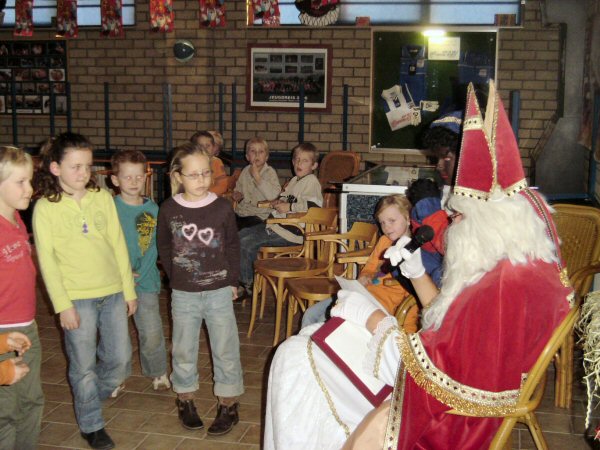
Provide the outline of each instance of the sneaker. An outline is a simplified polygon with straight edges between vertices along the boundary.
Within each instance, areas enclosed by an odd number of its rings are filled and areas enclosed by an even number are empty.
[[[237,287],[237,296],[236,300],[241,300],[246,297],[246,292],[245,288],[241,285]]]
[[[176,406],[177,404],[179,418],[184,428],[191,430],[198,430],[203,428],[204,426],[202,421],[199,417],[193,400],[180,400],[178,397],[176,400]]]
[[[152,382],[154,392],[155,391],[161,391],[169,389],[171,386],[170,382],[166,373],[159,377],[155,377]]]
[[[90,433],[85,433],[81,432],[81,436],[86,440],[88,444],[92,449],[107,450],[111,449],[115,447],[114,443],[110,437],[106,432],[104,428]]]
[[[219,404],[218,406],[217,415],[214,421],[208,429],[207,432],[208,435],[217,436],[226,434],[232,430],[233,426],[239,422],[239,415],[238,411],[239,407],[239,403],[237,402],[230,406],[227,406]]]
[[[125,386],[126,385],[122,384],[116,387],[114,391],[110,394],[110,398],[117,398],[118,395],[125,390]]]

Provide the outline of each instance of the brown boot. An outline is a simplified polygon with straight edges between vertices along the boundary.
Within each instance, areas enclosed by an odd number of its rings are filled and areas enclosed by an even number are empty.
[[[238,413],[239,403],[237,402],[230,406],[226,406],[219,403],[216,418],[207,431],[207,435],[217,436],[226,434],[232,430],[233,426],[239,422],[239,415]]]
[[[182,400],[178,398],[176,400],[176,406],[177,404],[179,418],[184,428],[191,430],[198,430],[204,427],[203,423],[199,416],[198,416],[196,408],[192,399]]]

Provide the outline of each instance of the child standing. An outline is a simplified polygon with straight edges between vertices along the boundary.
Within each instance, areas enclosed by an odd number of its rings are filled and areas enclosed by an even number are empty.
[[[215,155],[218,153],[218,148],[216,144],[215,139],[210,131],[198,131],[190,138],[190,142],[197,145],[205,151],[206,151],[210,158],[210,168],[212,172],[212,183],[209,190],[219,196],[224,194],[227,190],[228,186],[228,181],[222,160]]]
[[[112,176],[111,181],[121,191],[114,199],[128,249],[131,267],[134,273],[138,306],[134,315],[134,319],[138,332],[140,344],[140,357],[142,372],[145,376],[153,378],[152,384],[155,391],[171,388],[167,375],[167,360],[165,342],[159,308],[159,294],[161,286],[160,276],[157,265],[156,230],[158,214],[158,205],[151,199],[143,196],[146,179],[146,157],[140,151],[126,150],[115,153],[111,159]]]
[[[0,386],[0,449],[36,449],[39,434],[44,401],[40,378],[41,348],[35,319],[36,299],[35,287],[36,271],[32,260],[28,232],[17,210],[25,210],[29,205],[33,191],[31,185],[33,169],[30,156],[23,151],[13,147],[0,147],[0,332],[6,335],[6,350],[19,350],[20,354],[27,350],[22,356],[22,360],[6,361],[12,374],[11,381],[25,372],[25,376],[19,381],[9,386]],[[22,342],[24,336],[26,341]]]
[[[137,306],[135,289],[126,245],[112,197],[107,191],[97,188],[91,177],[92,145],[83,135],[67,132],[58,136],[45,147],[41,166],[36,179],[36,188],[43,197],[36,204],[33,217],[34,236],[44,282],[65,334],[65,346],[69,364],[68,375],[74,397],[75,414],[82,436],[93,449],[113,449],[114,443],[105,430],[101,402],[117,390],[127,376],[131,358],[131,348],[127,316],[134,314]]]
[[[202,429],[203,425],[194,404],[194,394],[199,388],[197,366],[200,330],[204,319],[208,329],[214,372],[214,393],[218,398],[217,417],[207,431],[209,435],[220,435],[228,433],[239,420],[238,407],[238,398],[244,391],[238,331],[232,300],[236,297],[239,266],[239,243],[233,210],[229,202],[209,191],[211,184],[210,156],[203,149],[193,143],[187,143],[175,149],[170,168],[173,196],[164,202],[159,210],[158,241],[159,255],[172,289],[173,340],[171,381],[177,396],[176,404],[182,425],[188,429]]]
[[[246,158],[250,164],[243,169],[236,184],[232,197],[237,203],[235,210],[237,218],[238,229],[244,228],[263,223],[270,214],[269,209],[259,207],[258,203],[262,201],[270,201],[276,198],[281,190],[278,176],[275,170],[267,164],[269,153],[269,148],[267,143],[263,138],[255,137],[249,140],[246,145]]]
[[[275,217],[281,218],[290,212],[305,212],[311,207],[320,207],[323,203],[322,191],[318,178],[312,173],[318,168],[318,150],[312,143],[304,143],[296,146],[292,153],[292,162],[295,175],[284,187],[278,199],[272,201],[269,206],[273,209],[267,211]],[[249,292],[254,276],[253,262],[257,257],[260,247],[267,245],[274,246],[286,246],[303,243],[303,237],[295,227],[286,228],[277,224],[273,225],[266,225],[262,223],[251,227],[240,230],[241,264],[241,282]]]

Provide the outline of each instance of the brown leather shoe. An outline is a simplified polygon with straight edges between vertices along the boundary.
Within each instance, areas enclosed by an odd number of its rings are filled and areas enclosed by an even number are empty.
[[[226,406],[221,404],[218,405],[217,415],[214,421],[208,429],[206,434],[214,436],[222,435],[226,434],[232,430],[233,426],[239,422],[239,415],[238,413],[239,403],[237,402],[230,406]]]
[[[193,400],[180,400],[178,397],[176,400],[176,406],[177,404],[179,418],[184,428],[191,430],[198,430],[203,428],[204,426],[202,421],[198,415]]]

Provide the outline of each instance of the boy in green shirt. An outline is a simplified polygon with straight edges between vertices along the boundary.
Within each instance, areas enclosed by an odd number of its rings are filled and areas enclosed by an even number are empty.
[[[161,285],[160,277],[157,265],[156,229],[158,212],[158,205],[151,199],[143,196],[146,182],[146,158],[140,151],[127,150],[117,152],[111,159],[112,172],[111,181],[121,191],[115,198],[116,207],[127,245],[130,261],[136,284],[135,288],[138,296],[138,308],[134,316],[140,342],[140,357],[143,376],[153,377],[153,390],[163,390],[171,387],[167,374],[166,349],[164,335],[159,310],[159,294]]]

